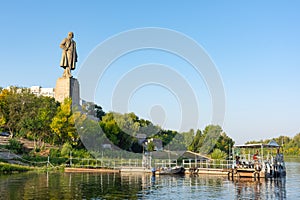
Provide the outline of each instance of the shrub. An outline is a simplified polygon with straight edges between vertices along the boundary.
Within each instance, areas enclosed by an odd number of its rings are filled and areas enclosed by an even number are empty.
[[[80,149],[72,151],[72,156],[78,158],[91,158],[91,156],[89,152],[84,149]]]
[[[214,149],[214,150],[211,154],[211,158],[214,159],[226,159],[227,155],[227,154],[219,149]]]
[[[22,166],[13,164],[5,163],[0,163],[0,174],[3,174],[17,172],[23,172],[31,170],[31,168],[26,166]]]
[[[68,157],[69,156],[71,151],[72,151],[72,145],[68,143],[65,143],[62,148],[61,151],[61,156]]]
[[[7,149],[12,150],[13,152],[18,154],[23,153],[23,144],[19,141],[18,140],[13,138],[14,139],[10,139],[9,142],[8,146],[7,144]]]
[[[50,151],[50,155],[49,155],[51,158],[56,157],[54,158],[59,157],[61,156],[61,153],[59,149],[57,148],[51,148]]]

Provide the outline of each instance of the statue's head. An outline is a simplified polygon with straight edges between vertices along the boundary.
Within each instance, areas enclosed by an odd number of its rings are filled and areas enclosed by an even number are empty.
[[[74,33],[73,32],[69,32],[68,34],[68,38],[73,38],[74,37]]]

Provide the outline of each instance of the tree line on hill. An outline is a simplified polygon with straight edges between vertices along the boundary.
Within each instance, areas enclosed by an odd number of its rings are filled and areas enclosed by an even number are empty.
[[[12,137],[21,137],[36,141],[40,144],[47,143],[59,146],[67,145],[77,149],[84,149],[85,143],[94,144],[94,151],[102,151],[103,146],[98,144],[109,143],[116,147],[130,152],[141,153],[144,151],[154,151],[154,144],[151,142],[141,143],[140,138],[141,134],[146,137],[143,139],[155,139],[160,140],[165,149],[174,151],[183,150],[188,150],[207,154],[211,154],[213,158],[226,158],[234,142],[218,125],[208,125],[203,131],[190,129],[192,130],[185,132],[179,132],[172,130],[165,130],[158,126],[153,124],[149,120],[141,119],[133,113],[129,113],[123,114],[111,112],[105,113],[100,106],[96,105],[92,106],[88,104],[83,105],[79,110],[72,111],[71,105],[72,105],[71,99],[67,99],[62,103],[57,102],[54,98],[34,95],[28,89],[24,88],[11,87],[9,90],[5,89],[0,89],[0,131],[6,131],[10,133]],[[290,150],[287,152],[299,154],[299,134],[293,139],[282,136]],[[89,119],[92,115],[93,119]]]

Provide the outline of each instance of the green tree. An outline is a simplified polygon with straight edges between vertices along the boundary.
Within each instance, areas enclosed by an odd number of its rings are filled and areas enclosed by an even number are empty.
[[[0,126],[1,128],[10,132],[12,136],[18,136],[33,139],[43,140],[51,138],[51,131],[50,126],[53,116],[55,115],[58,104],[53,98],[40,96],[39,97],[31,93],[29,89],[20,88],[12,87],[8,90],[2,90],[0,97]]]
[[[74,119],[71,108],[72,102],[71,98],[66,98],[63,103],[59,106],[56,114],[53,119],[51,125],[50,123],[51,130],[55,133],[55,137],[54,139],[56,144],[62,144],[68,142],[73,145],[75,145],[78,143],[79,137],[76,130],[74,122]]]
[[[211,158],[214,159],[220,159],[218,160],[226,159],[227,155],[225,152],[217,148],[215,148],[211,154]]]
[[[102,129],[106,135],[109,140],[114,144],[117,145],[119,144],[119,140],[118,136],[121,130],[120,129],[117,125],[114,119],[114,117],[113,113],[107,113],[104,117],[103,115],[101,122],[100,120],[100,125]]]
[[[113,144],[121,148],[122,149],[127,150],[129,151],[133,141],[133,137],[130,135],[122,131],[116,121],[115,118],[116,116],[120,121],[118,122],[122,123],[121,120],[120,114],[112,113],[107,113],[106,115],[102,117],[102,122],[101,120],[100,125],[106,136]]]
[[[155,145],[153,141],[150,141],[147,145],[147,151],[152,152],[150,151],[154,151],[155,147]]]
[[[105,114],[100,122],[100,125],[107,138],[115,145],[125,150],[129,151],[138,152],[142,152],[143,148],[136,138],[137,134],[145,134],[149,138],[160,130],[150,122],[146,120],[140,119],[133,113],[120,114],[120,113],[109,112]]]
[[[67,142],[63,144],[61,151],[61,156],[68,157],[70,156],[70,152],[72,151],[72,145]]]
[[[227,136],[225,132],[222,132],[219,137],[216,143],[214,148],[220,149],[222,151],[226,153],[230,153],[229,152],[233,146],[235,142],[229,137]]]
[[[207,125],[203,131],[199,130],[196,131],[196,134],[191,143],[188,147],[188,150],[201,153],[208,154],[210,153],[216,148],[226,153],[230,151],[228,150],[234,145],[234,141],[229,137],[225,133],[220,126],[216,125]]]
[[[80,136],[80,140],[78,141],[77,148],[82,148],[85,146],[83,145],[88,145],[90,151],[91,150],[95,151],[99,151],[102,149],[102,145],[106,142],[106,138],[104,133],[101,129],[98,121],[92,118],[92,119],[85,114],[82,113],[78,111],[72,113],[75,121],[75,125],[78,133]]]
[[[204,137],[204,140],[201,146],[198,150],[201,153],[208,154],[212,152],[218,140],[221,135],[222,131],[223,132],[222,128],[218,125],[210,125],[206,126],[203,132],[203,133],[202,137]]]
[[[135,136],[136,136],[139,131],[140,127],[139,118],[133,113],[123,114],[123,115],[118,113],[114,113],[114,119],[116,122],[119,128],[124,132],[125,132],[130,135]]]
[[[52,122],[52,120],[56,113],[59,104],[56,102],[54,98],[46,97],[40,96],[42,97],[38,97],[34,96],[30,97],[28,101],[27,100],[25,104],[29,107],[25,110],[31,110],[30,112],[28,111],[23,115],[21,133],[20,135],[24,136],[30,139],[33,138],[35,142],[37,139],[39,145],[42,142],[48,142],[53,143],[52,138],[53,135],[51,130],[50,125]]]
[[[6,125],[8,118],[9,112],[8,107],[7,96],[9,95],[9,91],[5,89],[0,92],[0,126],[1,130],[3,130],[8,129]]]
[[[10,89],[6,90],[2,90],[0,97],[0,126],[2,130],[8,130],[11,134],[12,137],[16,136],[30,139],[39,140],[39,144],[47,138],[47,139],[51,138],[51,133],[50,124],[52,119],[56,112],[57,104],[54,99],[55,98],[43,97],[44,96],[39,97],[31,93],[29,89],[15,87],[11,87]]]
[[[19,129],[22,117],[23,117],[22,108],[23,104],[22,103],[20,94],[16,91],[19,89],[15,87],[11,87],[10,90],[6,90],[6,89],[1,92],[0,99],[0,109],[1,115],[0,113],[1,120],[0,120],[2,128],[9,131],[12,137],[14,136]]]
[[[29,128],[36,127],[29,125],[35,120],[39,107],[39,98],[31,93],[28,89],[12,87],[8,90],[2,90],[0,97],[0,105],[1,109],[0,110],[1,124],[2,128],[9,131],[12,136],[21,136],[25,137],[28,132],[33,131]]]
[[[185,132],[182,133],[183,137],[183,142],[186,148],[188,149],[188,148],[192,143],[194,134],[194,130],[192,129],[189,130],[191,131]]]
[[[202,144],[201,140],[202,142],[203,138],[202,140],[202,134],[201,130],[198,129],[196,132],[196,134],[193,139],[190,145],[189,144],[188,150],[195,152],[197,152],[200,147]]]
[[[56,102],[54,98],[46,97],[40,97],[40,105],[37,112],[36,119],[39,125],[39,129],[36,130],[36,134],[37,133],[39,138],[44,141],[46,142],[53,143],[53,133],[50,126],[54,117],[55,117],[59,104],[60,103]]]
[[[173,139],[178,133],[177,131],[169,130],[160,130],[158,133],[153,136],[153,138],[157,138],[161,140],[162,140],[163,146],[167,146]]]

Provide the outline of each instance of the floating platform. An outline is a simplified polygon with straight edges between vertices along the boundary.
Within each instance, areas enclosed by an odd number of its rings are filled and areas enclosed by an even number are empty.
[[[65,169],[64,171],[69,173],[71,172],[75,173],[73,172],[78,172],[78,173],[82,172],[95,173],[118,173],[121,171],[117,169],[98,168],[68,168],[70,167],[66,168]]]
[[[234,177],[237,178],[266,178],[266,176],[265,172],[261,171],[257,171],[254,169],[246,169],[240,168],[242,169],[231,169],[231,171],[229,171],[228,176],[228,177],[233,179]]]
[[[128,166],[124,166],[120,168],[120,172],[123,173],[152,173],[151,169],[149,169],[145,167],[134,167]]]
[[[80,173],[84,172],[91,173],[152,173],[152,170],[144,167],[138,167],[124,166],[119,169],[98,168],[73,168],[67,167],[65,168],[65,172],[69,173],[71,172],[76,173],[76,172]],[[186,168],[184,174],[199,174],[218,175],[228,175],[229,172],[230,174],[230,169],[223,169],[203,168],[199,168],[196,170],[192,170],[188,168]],[[159,175],[159,171],[156,171],[155,174]]]
[[[197,168],[195,169],[187,169],[186,168],[185,173],[192,174],[200,174],[217,175],[228,175],[228,173],[230,170],[231,169],[226,169],[210,168]]]

